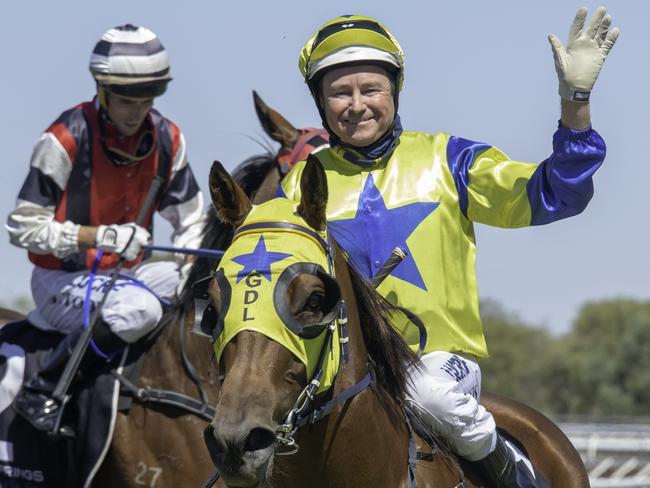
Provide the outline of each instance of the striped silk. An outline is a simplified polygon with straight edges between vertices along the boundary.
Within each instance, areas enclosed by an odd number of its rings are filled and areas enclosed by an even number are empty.
[[[160,163],[169,168],[165,188],[156,209],[173,227],[172,241],[175,246],[197,248],[200,244],[204,222],[204,200],[187,160],[185,140],[179,128],[152,108],[145,123],[155,132],[156,147],[146,159],[131,165],[117,165],[110,161],[102,149],[98,124],[106,124],[99,118],[96,101],[81,104],[63,113],[38,140],[33,152],[29,171],[19,195],[16,208],[9,214],[6,226],[12,243],[29,251],[30,260],[41,267],[74,271],[86,268],[95,256],[96,250],[80,251],[77,246],[77,235],[80,225],[93,225],[133,222]],[[117,264],[116,256],[107,254],[101,263],[104,268]],[[152,220],[150,215],[144,226],[151,230]]]
[[[171,80],[168,54],[156,35],[149,29],[128,24],[108,30],[101,38],[94,48],[90,61],[90,69],[97,82],[108,84],[126,84],[143,83],[160,80]]]

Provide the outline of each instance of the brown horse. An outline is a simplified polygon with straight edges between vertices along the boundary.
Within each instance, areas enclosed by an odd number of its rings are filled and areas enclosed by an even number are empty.
[[[217,405],[217,413],[205,436],[212,457],[227,486],[336,487],[408,487],[410,462],[416,457],[409,450],[410,429],[399,400],[404,398],[407,365],[416,360],[390,325],[388,314],[396,312],[350,268],[335,244],[320,243],[323,256],[334,249],[331,272],[304,267],[288,274],[294,278],[282,280],[294,264],[282,271],[281,257],[270,281],[280,276],[273,292],[275,309],[285,325],[274,319],[273,306],[266,306],[263,318],[281,329],[286,326],[303,338],[320,337],[333,327],[338,291],[347,308],[347,325],[349,332],[349,361],[341,364],[331,388],[315,398],[312,406],[305,398],[313,398],[307,371],[314,366],[271,338],[278,335],[244,322],[250,319],[248,306],[264,292],[239,288],[262,283],[261,271],[252,267],[240,286],[227,279],[229,259],[225,259],[209,291],[217,315],[216,337],[226,333],[220,363],[225,376]],[[283,198],[252,208],[250,201],[217,162],[209,175],[211,193],[218,216],[238,229],[229,256],[238,253],[239,264],[249,248],[237,248],[239,236],[259,236],[259,242],[268,242],[282,232],[282,252],[279,256],[300,254],[299,243],[325,229],[326,179],[321,164],[315,158],[309,161],[301,178],[302,200],[292,214]],[[567,439],[551,422],[532,409],[489,395],[487,403],[505,430],[529,454],[539,471],[554,487],[589,487],[583,464]],[[426,459],[417,463],[416,483],[418,487],[447,487],[483,485],[475,474],[464,474],[454,457],[439,446]],[[295,447],[294,436],[300,448],[292,457],[278,457],[282,450]],[[375,379],[371,388],[362,388],[371,364]],[[314,412],[317,420],[298,430],[306,422],[296,419],[297,411],[306,419]],[[330,350],[323,346],[326,357],[340,346],[337,341]],[[338,288],[330,284],[335,275]]]
[[[387,304],[362,280],[349,269],[342,252],[335,252],[334,269],[342,299],[346,303],[349,332],[349,361],[341,367],[330,393],[335,398],[367,376],[369,360],[373,362],[377,380],[373,389],[364,389],[359,394],[335,407],[329,416],[299,434],[300,451],[291,458],[273,458],[277,446],[276,427],[282,424],[302,390],[311,379],[306,376],[307,367],[295,358],[287,348],[259,333],[248,331],[240,332],[226,347],[222,357],[224,380],[215,418],[206,439],[214,460],[228,486],[262,486],[268,479],[276,486],[296,487],[311,486],[406,486],[409,430],[397,399],[403,396],[406,385],[405,373],[407,366],[417,360],[389,323],[387,317]],[[324,305],[337,301],[325,293],[334,289],[316,274],[302,273],[288,285],[288,307],[296,320],[306,329],[321,321],[330,311]],[[210,187],[217,214],[235,227],[240,225],[251,209],[249,201],[222,167],[215,165],[211,173]],[[323,229],[326,194],[325,187],[312,185],[308,175],[314,174],[325,185],[324,174],[307,171],[304,176],[311,186],[299,208],[304,228]],[[454,461],[441,455],[439,465],[447,467],[444,474],[446,486],[454,486],[462,480]],[[211,292],[214,308],[224,313],[225,289],[213,280]],[[274,207],[279,200],[273,200],[258,207]],[[295,246],[287,238],[286,250],[291,253]],[[278,219],[283,222],[285,216],[278,212]],[[364,431],[368,436],[364,439],[359,433]]]
[[[201,439],[208,420],[179,407],[135,400],[129,409],[118,413],[110,446],[102,463],[94,478],[92,487],[139,487],[144,486],[160,488],[184,486],[200,486],[212,471],[213,465]],[[210,363],[213,353],[210,341],[191,332],[194,316],[191,290],[187,288],[182,298],[180,306],[168,311],[161,321],[158,335],[144,355],[137,387],[172,391],[201,401],[201,390],[206,394],[205,401],[214,405],[219,388],[215,370]],[[266,106],[259,96],[254,92],[255,107],[262,125],[269,136],[281,144],[277,154],[268,153],[250,158],[242,163],[234,172],[235,178],[254,200],[269,199],[273,196],[283,173],[277,159],[284,154],[291,154],[294,146],[306,131],[294,128],[278,113]],[[213,217],[202,245],[207,248],[223,249],[230,243],[232,228],[219,222]],[[216,266],[216,260],[203,258],[197,260],[187,283],[192,283],[205,276]],[[0,309],[0,324],[26,318],[22,314],[6,309]]]
[[[213,469],[211,460],[201,441],[203,431],[210,417],[196,415],[184,408],[157,403],[135,401],[128,411],[119,412],[116,418],[111,445],[94,479],[92,487],[158,487],[200,486]],[[218,383],[214,368],[210,367],[212,348],[209,340],[191,333],[190,329],[193,322],[193,310],[180,307],[166,313],[161,322],[159,335],[144,357],[138,383],[139,387],[167,390],[195,399],[196,407],[201,403],[198,386],[206,393],[205,401],[214,404],[218,390]],[[0,324],[25,319],[23,315],[7,309],[0,309]],[[57,444],[64,453],[70,441],[61,440]],[[48,486],[64,486],[55,480],[48,477]],[[191,361],[188,365],[183,362],[184,358]]]

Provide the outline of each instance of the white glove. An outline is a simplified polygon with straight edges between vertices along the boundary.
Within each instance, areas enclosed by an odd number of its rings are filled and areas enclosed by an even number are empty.
[[[555,61],[555,65],[559,80],[559,93],[562,98],[573,101],[587,102],[591,91],[607,55],[616,41],[620,33],[619,29],[615,28],[608,32],[612,21],[611,16],[606,14],[606,8],[601,6],[597,8],[586,30],[582,32],[586,20],[587,8],[583,7],[578,10],[571,26],[566,48],[563,47],[559,39],[551,33],[548,38],[552,48]]]
[[[124,224],[101,225],[97,228],[96,237],[96,246],[107,252],[120,254],[125,260],[130,261],[136,259],[140,252],[143,245],[149,243],[151,239],[150,233],[145,229],[133,223]]]

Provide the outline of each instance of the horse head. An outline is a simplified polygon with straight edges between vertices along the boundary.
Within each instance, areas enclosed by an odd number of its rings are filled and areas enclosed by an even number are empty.
[[[299,205],[285,199],[253,207],[246,196],[219,163],[214,164],[210,176],[210,188],[217,215],[236,229],[233,243],[222,260],[210,289],[211,300],[218,313],[218,335],[215,342],[215,351],[224,368],[225,377],[214,421],[206,434],[206,440],[214,461],[225,481],[231,486],[254,486],[271,476],[273,454],[278,446],[277,427],[282,424],[312,374],[324,346],[324,329],[338,317],[340,298],[338,286],[330,276],[332,263],[328,261],[328,245],[324,238],[327,186],[323,168],[317,163],[307,165],[302,183],[309,188]],[[326,366],[327,374],[330,385],[337,366]],[[295,239],[286,239],[287,232]]]

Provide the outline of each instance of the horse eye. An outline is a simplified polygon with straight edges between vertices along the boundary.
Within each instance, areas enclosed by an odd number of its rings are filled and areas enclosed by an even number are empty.
[[[313,312],[322,312],[324,308],[325,302],[325,295],[319,292],[315,292],[310,295],[307,300],[305,304],[305,310]]]

